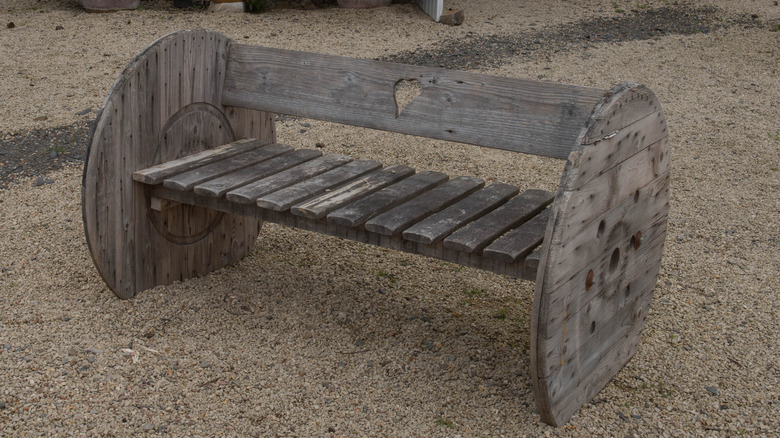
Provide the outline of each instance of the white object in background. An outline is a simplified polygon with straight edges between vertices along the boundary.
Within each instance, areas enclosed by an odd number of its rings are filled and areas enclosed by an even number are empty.
[[[416,0],[416,2],[420,8],[433,18],[435,22],[439,22],[443,11],[443,0]]]

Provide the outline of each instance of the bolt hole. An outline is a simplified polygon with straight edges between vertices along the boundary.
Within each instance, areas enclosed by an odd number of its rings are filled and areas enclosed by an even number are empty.
[[[590,333],[591,335],[595,332],[596,324],[594,320],[591,324],[590,329]]]
[[[596,237],[599,238],[602,236],[606,225],[604,220],[602,220],[599,224]]]
[[[641,245],[642,241],[642,234],[639,230],[636,234],[631,237],[630,244],[634,249],[634,250],[638,250]]]
[[[586,277],[586,282],[585,287],[586,285],[586,291],[591,290],[589,289],[593,286],[594,280],[594,272],[591,268],[588,273]]]
[[[627,299],[630,295],[630,284],[627,284],[625,290],[625,296]]]
[[[617,268],[619,264],[620,258],[620,252],[619,248],[616,248],[613,252],[611,256],[609,268],[610,273],[614,272]]]
[[[640,192],[641,191],[637,190],[634,195],[634,203],[637,203],[639,199],[640,193]]]

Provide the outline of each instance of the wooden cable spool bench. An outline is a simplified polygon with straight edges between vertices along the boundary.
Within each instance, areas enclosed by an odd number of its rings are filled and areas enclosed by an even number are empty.
[[[203,275],[245,257],[253,247],[263,220],[431,257],[535,282],[531,331],[531,372],[538,411],[545,422],[559,426],[600,391],[635,353],[656,283],[665,236],[669,197],[669,143],[664,115],[655,94],[641,84],[625,83],[608,90],[243,45],[210,30],[186,30],[163,37],[139,54],[112,88],[94,128],[83,176],[83,213],[87,242],[101,276],[116,295],[126,299],[154,286]],[[432,172],[276,144],[274,114],[291,115],[567,160],[557,193],[531,189],[522,193],[515,186]],[[404,107],[397,96],[403,87],[413,88],[412,99]]]

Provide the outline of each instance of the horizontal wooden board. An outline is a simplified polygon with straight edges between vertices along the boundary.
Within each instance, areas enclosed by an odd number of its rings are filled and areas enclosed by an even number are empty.
[[[356,226],[421,194],[447,181],[449,177],[445,174],[431,171],[423,171],[359,200],[343,207],[328,214],[327,218],[329,222],[347,226]]]
[[[199,194],[209,196],[220,197],[229,191],[242,186],[277,173],[318,157],[322,155],[321,151],[301,149],[279,155],[273,158],[200,184],[194,187],[194,191]]]
[[[587,148],[585,153],[576,155],[578,160],[587,161],[587,163],[578,163],[573,167],[573,171],[566,175],[572,180],[565,185],[571,189],[576,189],[613,168],[614,166],[653,144],[668,138],[668,133],[665,118],[662,111],[656,111],[614,132],[610,136],[597,140],[594,148]]]
[[[262,147],[230,157],[166,178],[163,183],[166,187],[178,190],[189,190],[199,184],[207,181],[236,171],[292,150],[292,146],[277,144],[273,144]]]
[[[548,82],[542,82],[417,66],[341,57],[238,44],[231,44],[223,93],[224,104],[415,135],[565,159],[576,142],[594,108],[607,90]],[[421,93],[399,112],[394,92],[396,84],[404,80],[414,80],[421,86]]]
[[[554,194],[545,190],[531,189],[510,200],[505,204],[454,233],[444,240],[444,246],[451,249],[467,252],[479,252],[496,238],[531,218],[552,202]]]
[[[290,209],[293,214],[314,219],[324,218],[328,213],[364,196],[368,195],[387,186],[414,174],[414,169],[400,165],[391,165],[360,178],[316,197],[295,205]]]
[[[366,222],[364,227],[373,232],[388,235],[394,235],[401,232],[416,223],[460,200],[483,187],[485,182],[480,179],[469,177],[457,177],[405,203]]]
[[[664,139],[644,149],[590,181],[586,186],[580,189],[568,190],[561,195],[561,202],[566,202],[569,206],[556,220],[560,223],[575,227],[590,223],[596,217],[602,214],[629,197],[635,196],[637,191],[669,170],[668,139]]]
[[[485,257],[492,258],[506,262],[513,262],[525,256],[542,243],[545,230],[549,221],[550,214],[550,210],[544,210],[512,231],[503,236],[484,249],[483,254]]]
[[[360,227],[343,226],[325,221],[293,215],[288,211],[275,211],[249,204],[231,202],[224,197],[218,198],[199,195],[191,191],[185,192],[168,189],[160,185],[151,188],[151,196],[180,203],[197,205],[213,210],[231,213],[332,236],[414,254],[417,254],[513,277],[533,280],[536,274],[535,269],[524,265],[524,259],[514,263],[505,263],[480,256],[447,249],[439,242],[431,245],[407,241],[399,235],[390,236],[372,232]]]
[[[231,191],[226,194],[226,198],[234,202],[247,203],[256,203],[258,197],[284,188],[325,172],[336,168],[353,160],[350,157],[338,154],[330,154],[301,164],[271,176]]]
[[[500,183],[495,183],[470,195],[454,204],[406,229],[402,234],[405,239],[412,241],[429,244],[442,240],[454,231],[464,226],[473,220],[483,216],[504,203],[520,191],[516,186]]]
[[[152,185],[158,184],[168,177],[188,170],[224,159],[262,146],[262,142],[255,139],[242,139],[234,142],[209,149],[177,159],[165,162],[151,167],[133,172],[133,179],[139,182]]]
[[[347,183],[366,174],[382,167],[382,163],[372,160],[356,160],[314,177],[277,191],[259,197],[256,204],[260,207],[276,211],[282,211],[287,210],[295,204],[325,192],[342,184]]]
[[[568,281],[574,274],[590,265],[601,254],[610,252],[615,246],[629,241],[638,231],[666,216],[668,210],[670,174],[667,172],[636,192],[636,196],[629,197],[611,209],[587,223],[572,227],[562,224],[560,233],[551,237],[551,242],[559,246],[561,257],[554,268],[559,272],[550,276],[552,294],[549,298],[555,300],[555,292],[562,283]],[[643,234],[644,238],[648,238],[648,234]]]

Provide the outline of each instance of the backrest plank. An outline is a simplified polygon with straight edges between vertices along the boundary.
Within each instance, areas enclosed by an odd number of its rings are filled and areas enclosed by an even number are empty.
[[[593,109],[606,91],[596,88],[491,76],[482,74],[301,52],[232,43],[229,50],[222,99],[224,105],[241,107],[396,132],[558,158],[567,158]],[[396,89],[398,84],[412,84],[419,90],[404,107],[396,104]]]

